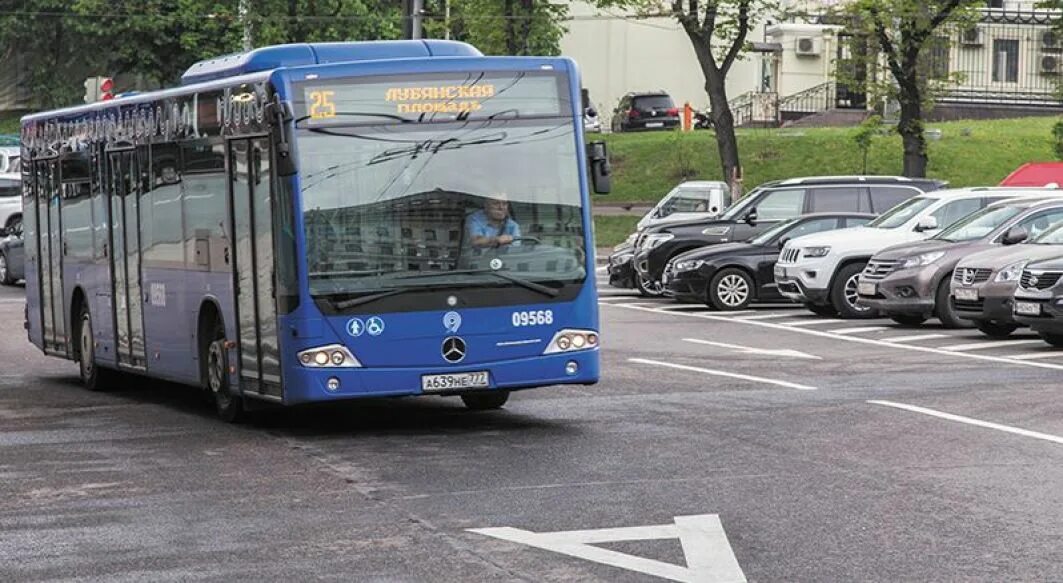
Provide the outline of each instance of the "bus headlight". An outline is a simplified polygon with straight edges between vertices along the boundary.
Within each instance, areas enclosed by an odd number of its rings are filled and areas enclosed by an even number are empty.
[[[310,368],[342,368],[361,367],[360,363],[346,347],[336,344],[309,349],[299,352],[297,356],[300,363],[304,366]]]
[[[597,348],[599,340],[598,333],[591,330],[577,330],[567,329],[557,332],[542,354],[549,354],[567,352]]]

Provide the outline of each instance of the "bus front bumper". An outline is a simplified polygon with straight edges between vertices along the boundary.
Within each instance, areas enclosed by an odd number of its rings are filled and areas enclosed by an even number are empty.
[[[295,367],[285,373],[284,403],[290,405],[305,403],[364,398],[430,395],[452,395],[475,390],[517,390],[551,385],[574,384],[588,385],[597,383],[599,378],[599,349],[594,349],[545,355],[527,358],[476,364],[464,364],[442,367],[376,368],[367,367],[345,368],[317,368]],[[488,372],[489,387],[479,389],[428,391],[422,390],[422,377],[426,375],[454,374],[481,371]],[[334,389],[328,388],[331,379],[338,381],[338,386],[333,382]]]

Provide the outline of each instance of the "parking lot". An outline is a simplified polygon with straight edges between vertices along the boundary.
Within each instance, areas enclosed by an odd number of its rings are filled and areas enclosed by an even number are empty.
[[[1029,333],[994,342],[973,331],[899,327],[888,320],[844,321],[822,318],[784,304],[725,314],[698,305],[648,299],[601,284],[602,382],[592,387],[543,389],[517,394],[504,411],[471,413],[453,399],[434,398],[358,403],[339,409],[307,409],[263,416],[250,426],[226,426],[193,391],[151,380],[111,393],[90,393],[78,386],[75,364],[41,356],[23,337],[21,288],[0,289],[0,317],[6,332],[0,340],[0,417],[6,430],[0,443],[0,580],[330,579],[377,581],[597,581],[1052,580],[1060,578],[1063,555],[1063,408],[1057,396],[1063,356]]]

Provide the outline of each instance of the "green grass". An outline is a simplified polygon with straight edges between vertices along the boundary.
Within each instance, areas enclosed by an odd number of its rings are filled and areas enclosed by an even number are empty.
[[[623,241],[635,230],[635,226],[640,216],[594,216],[595,239],[597,247],[611,247]]]
[[[5,112],[0,114],[0,134],[20,134],[20,125],[19,121],[24,112]]]
[[[956,187],[995,184],[1024,162],[1053,160],[1050,129],[1055,120],[1048,117],[1004,120],[928,123],[927,128],[943,130],[941,139],[928,142],[929,176],[946,180]],[[614,170],[613,191],[603,201],[656,201],[676,184],[685,179],[720,180],[722,172],[719,165],[714,134],[706,130],[692,133],[658,132],[606,135]],[[769,180],[815,175],[861,174],[862,156],[852,139],[855,128],[795,128],[791,129],[745,129],[738,132],[740,158],[745,172],[744,191]],[[903,165],[900,137],[893,133],[875,138],[868,159],[867,174],[900,174]]]

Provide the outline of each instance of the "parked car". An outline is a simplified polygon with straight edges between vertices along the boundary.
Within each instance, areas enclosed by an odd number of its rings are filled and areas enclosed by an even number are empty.
[[[644,295],[659,295],[664,291],[659,280],[667,262],[680,253],[708,245],[746,240],[773,227],[782,221],[813,212],[862,212],[878,214],[909,198],[941,187],[945,183],[934,180],[916,180],[900,177],[857,176],[853,177],[809,177],[770,182],[759,186],[727,209],[716,219],[662,225],[645,229],[639,236],[634,256],[635,284]]]
[[[1063,190],[1053,199],[1014,199],[993,204],[960,220],[927,240],[890,247],[875,254],[859,277],[857,288],[860,303],[868,306],[904,325],[917,325],[934,315],[947,328],[973,327],[975,323],[961,316],[950,299],[952,275],[960,261],[970,254],[1004,245],[1013,245],[1040,234],[1063,219]]]
[[[21,222],[22,212],[21,181],[21,176],[17,174],[0,174],[0,228],[9,228]]]
[[[773,270],[781,245],[791,238],[814,233],[866,224],[876,216],[868,213],[813,213],[782,222],[746,242],[721,244],[698,248],[678,255],[667,264],[662,279],[668,294],[680,300],[701,301],[718,310],[740,310],[753,301],[769,301],[782,299],[776,288],[773,276]]]
[[[596,109],[592,107],[588,107],[584,109],[583,121],[584,119],[584,129],[585,133],[600,133],[602,130],[601,121]]]
[[[961,260],[955,270],[951,286],[952,302],[959,316],[973,321],[982,333],[995,338],[1005,338],[1021,326],[1015,315],[1016,291],[1025,266],[1030,263],[1063,255],[1063,225],[1057,223],[1055,227],[1023,243],[975,253]],[[1010,232],[1012,237],[1019,237],[1021,233]]]
[[[0,146],[0,173],[13,174],[19,174],[20,170],[21,148],[17,146]]]
[[[837,314],[844,318],[866,318],[876,316],[876,310],[858,302],[858,277],[874,254],[889,246],[928,238],[966,216],[994,202],[1017,197],[1044,197],[1045,189],[979,188],[948,190],[924,194],[905,201],[866,226],[807,236],[790,241],[783,249],[775,269],[775,277],[781,293],[786,297],[805,304],[812,312],[823,315]]]
[[[1030,326],[1045,342],[1053,346],[1063,347],[1063,256],[1029,263],[1023,268],[1015,294],[1013,307],[1015,319],[1019,324]],[[1063,242],[1063,236],[1053,238]]]
[[[12,285],[25,277],[25,265],[24,248],[22,234],[22,222],[4,230],[0,239],[0,285]]]
[[[611,128],[613,132],[623,132],[637,130],[658,130],[675,129],[680,126],[680,112],[669,94],[662,91],[656,92],[630,93],[621,98],[613,113]]]
[[[1063,185],[1063,162],[1037,162],[1023,164],[1001,181],[1000,186],[1018,187]]]

